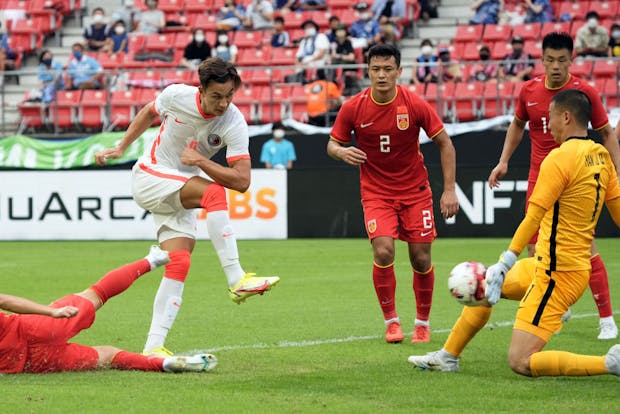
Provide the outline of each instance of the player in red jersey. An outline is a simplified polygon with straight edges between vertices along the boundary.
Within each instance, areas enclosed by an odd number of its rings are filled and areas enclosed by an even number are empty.
[[[526,124],[529,122],[531,149],[530,166],[526,199],[529,199],[537,179],[541,163],[550,151],[558,146],[549,132],[548,123],[549,118],[548,111],[551,98],[559,92],[568,89],[579,89],[588,95],[592,104],[591,125],[599,133],[603,144],[610,154],[617,171],[620,166],[620,151],[617,140],[609,123],[606,111],[602,103],[598,92],[586,82],[570,74],[569,69],[572,62],[573,44],[572,38],[568,34],[553,32],[543,38],[543,54],[542,58],[545,74],[524,83],[518,98],[515,110],[515,117],[508,129],[499,162],[490,174],[488,181],[490,188],[498,187],[500,179],[507,173],[509,160],[522,138]],[[599,339],[615,339],[618,335],[618,330],[614,320],[609,291],[607,272],[604,264],[593,243],[591,249],[592,257],[591,261],[592,269],[589,285],[600,316],[600,330]],[[528,252],[531,257],[534,253],[535,235],[528,246]]]
[[[47,306],[16,296],[0,294],[0,308],[14,313],[12,314],[0,312],[0,374],[31,373],[47,373],[65,371],[80,371],[107,368],[131,370],[178,372],[196,372],[207,371],[217,366],[217,360],[211,354],[202,354],[191,356],[174,356],[163,358],[132,353],[110,346],[86,346],[67,342],[82,330],[90,327],[94,321],[96,311],[110,298],[123,292],[140,276],[169,261],[168,253],[154,245],[144,259],[123,266],[109,272],[94,285],[80,293],[66,296]]]
[[[396,84],[402,72],[399,50],[390,45],[376,45],[368,51],[368,73],[371,86],[343,104],[330,135],[327,151],[331,157],[360,168],[361,194],[366,230],[373,249],[374,261],[372,273],[375,290],[385,319],[387,343],[401,342],[404,338],[395,305],[394,239],[398,238],[408,243],[410,261],[413,268],[413,288],[416,300],[416,318],[411,342],[428,342],[430,338],[429,320],[434,284],[434,271],[431,259],[431,244],[436,236],[431,188],[419,143],[419,132],[421,127],[439,148],[444,182],[444,191],[440,200],[440,210],[444,218],[453,217],[459,209],[455,188],[455,149],[437,113],[419,96]],[[354,132],[357,146],[350,146]]]

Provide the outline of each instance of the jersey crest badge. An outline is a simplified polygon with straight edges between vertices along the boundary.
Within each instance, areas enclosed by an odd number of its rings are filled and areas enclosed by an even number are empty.
[[[218,146],[221,144],[222,140],[220,136],[216,134],[209,134],[207,140],[208,144],[211,146]]]
[[[376,219],[371,219],[373,220],[369,220],[367,224],[368,231],[369,233],[373,233],[377,230]]]
[[[399,113],[396,118],[397,126],[399,130],[407,130],[409,127],[409,118],[408,113]]]

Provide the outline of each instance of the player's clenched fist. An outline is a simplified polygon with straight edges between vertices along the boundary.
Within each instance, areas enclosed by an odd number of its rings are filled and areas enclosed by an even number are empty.
[[[96,153],[95,158],[96,163],[101,166],[105,165],[107,159],[118,159],[123,155],[123,151],[117,148],[108,148]]]

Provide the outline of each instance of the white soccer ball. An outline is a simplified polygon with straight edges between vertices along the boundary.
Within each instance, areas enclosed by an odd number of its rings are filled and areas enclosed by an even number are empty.
[[[450,273],[448,281],[448,288],[457,301],[464,305],[473,306],[479,305],[486,302],[485,295],[486,282],[485,281],[486,267],[481,263],[473,261],[469,261],[458,264],[454,267]]]

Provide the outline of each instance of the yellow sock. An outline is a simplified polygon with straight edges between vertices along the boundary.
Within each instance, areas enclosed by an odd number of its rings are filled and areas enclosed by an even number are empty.
[[[455,356],[459,356],[467,344],[488,321],[492,311],[492,307],[480,306],[464,306],[463,310],[459,318],[454,325],[450,334],[444,345],[444,349],[449,353]]]
[[[548,376],[581,376],[602,375],[608,373],[605,364],[605,356],[597,356],[583,355],[560,351],[542,351],[532,354],[530,361],[530,370],[533,377]]]

